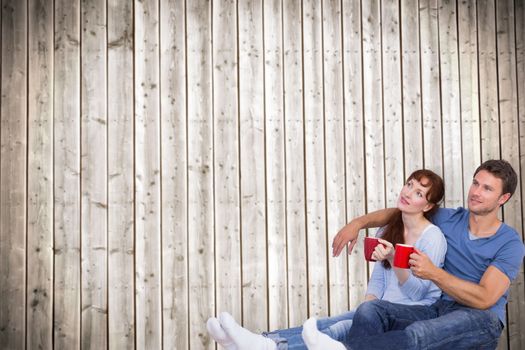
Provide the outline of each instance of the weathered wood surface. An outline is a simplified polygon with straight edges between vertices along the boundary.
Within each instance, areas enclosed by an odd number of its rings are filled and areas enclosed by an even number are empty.
[[[331,257],[331,242],[340,227],[356,215],[395,204],[406,174],[425,166],[443,175],[446,185],[445,206],[463,206],[474,170],[482,160],[501,157],[509,160],[520,173],[525,167],[525,5],[523,0],[482,1],[410,0],[263,0],[145,0],[133,1],[97,0],[5,1],[2,5],[1,26],[0,187],[0,349],[42,348],[47,349],[215,349],[206,331],[206,319],[225,310],[254,332],[299,325],[309,316],[333,315],[356,307],[363,299],[371,266],[363,262],[361,241],[351,256]],[[524,270],[510,288],[507,324],[498,349],[522,349],[525,343]],[[519,189],[500,215],[523,236],[522,175]]]

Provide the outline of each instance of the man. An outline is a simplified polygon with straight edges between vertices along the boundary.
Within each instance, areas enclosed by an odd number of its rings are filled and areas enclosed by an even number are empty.
[[[437,349],[441,348],[456,349],[470,348],[483,349],[495,349],[505,321],[505,306],[511,282],[519,272],[525,252],[524,246],[515,230],[500,221],[497,216],[500,207],[509,200],[517,187],[517,176],[510,164],[503,160],[488,160],[476,169],[468,196],[468,209],[440,209],[431,221],[441,228],[447,240],[448,247],[443,268],[435,267],[425,254],[417,251],[410,256],[411,271],[415,276],[432,281],[443,290],[442,298],[430,306],[410,306],[394,304],[380,300],[364,303],[357,310],[347,341],[351,349],[384,349],[394,344],[401,349]],[[333,243],[333,255],[338,256],[347,244],[351,253],[360,229],[383,225],[396,209],[385,209],[354,219],[337,234]]]

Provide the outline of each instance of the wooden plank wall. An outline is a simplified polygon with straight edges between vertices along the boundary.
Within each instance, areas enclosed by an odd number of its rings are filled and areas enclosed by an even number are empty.
[[[255,332],[301,324],[308,316],[336,314],[356,306],[362,299],[370,270],[361,257],[361,244],[350,257],[331,258],[330,244],[337,231],[353,216],[394,204],[405,175],[417,168],[428,167],[443,175],[446,183],[446,206],[463,205],[473,171],[482,160],[501,157],[510,161],[521,175],[518,191],[502,211],[502,217],[522,234],[524,229],[525,103],[525,0],[213,0],[53,0],[3,0],[1,9],[0,208],[0,349],[214,349],[205,329],[206,318],[225,310]],[[523,269],[511,288],[507,323],[499,349],[525,349],[525,286]]]

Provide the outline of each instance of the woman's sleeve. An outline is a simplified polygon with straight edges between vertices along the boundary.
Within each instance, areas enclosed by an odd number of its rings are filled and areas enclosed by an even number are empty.
[[[426,254],[437,267],[442,267],[444,262],[447,246],[445,237],[439,228],[435,226],[431,226],[424,234],[416,244],[416,248]],[[413,301],[419,301],[431,295],[435,295],[439,296],[441,293],[438,287],[432,282],[428,280],[422,280],[410,274],[409,278],[405,282],[400,288],[403,293]]]
[[[385,289],[386,282],[385,277],[384,268],[380,262],[376,262],[373,269],[371,277],[370,277],[367,289],[366,294],[370,294],[375,296],[379,299],[382,299]]]

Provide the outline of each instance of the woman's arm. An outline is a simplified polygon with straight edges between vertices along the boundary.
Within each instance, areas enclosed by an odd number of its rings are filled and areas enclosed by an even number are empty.
[[[372,273],[369,280],[367,290],[365,294],[365,300],[371,300],[375,298],[376,299],[382,299],[385,291],[386,287],[385,273],[384,268],[381,263],[375,263]]]
[[[424,235],[416,245],[416,250],[429,258],[433,265],[441,267],[443,264],[447,246],[446,240],[440,230],[433,225]],[[408,275],[404,282],[400,282],[402,292],[410,298],[410,299],[415,301],[424,299],[440,293],[437,287],[430,280],[418,278],[413,274],[407,273],[411,270],[405,269],[395,269],[398,270],[402,270]]]

